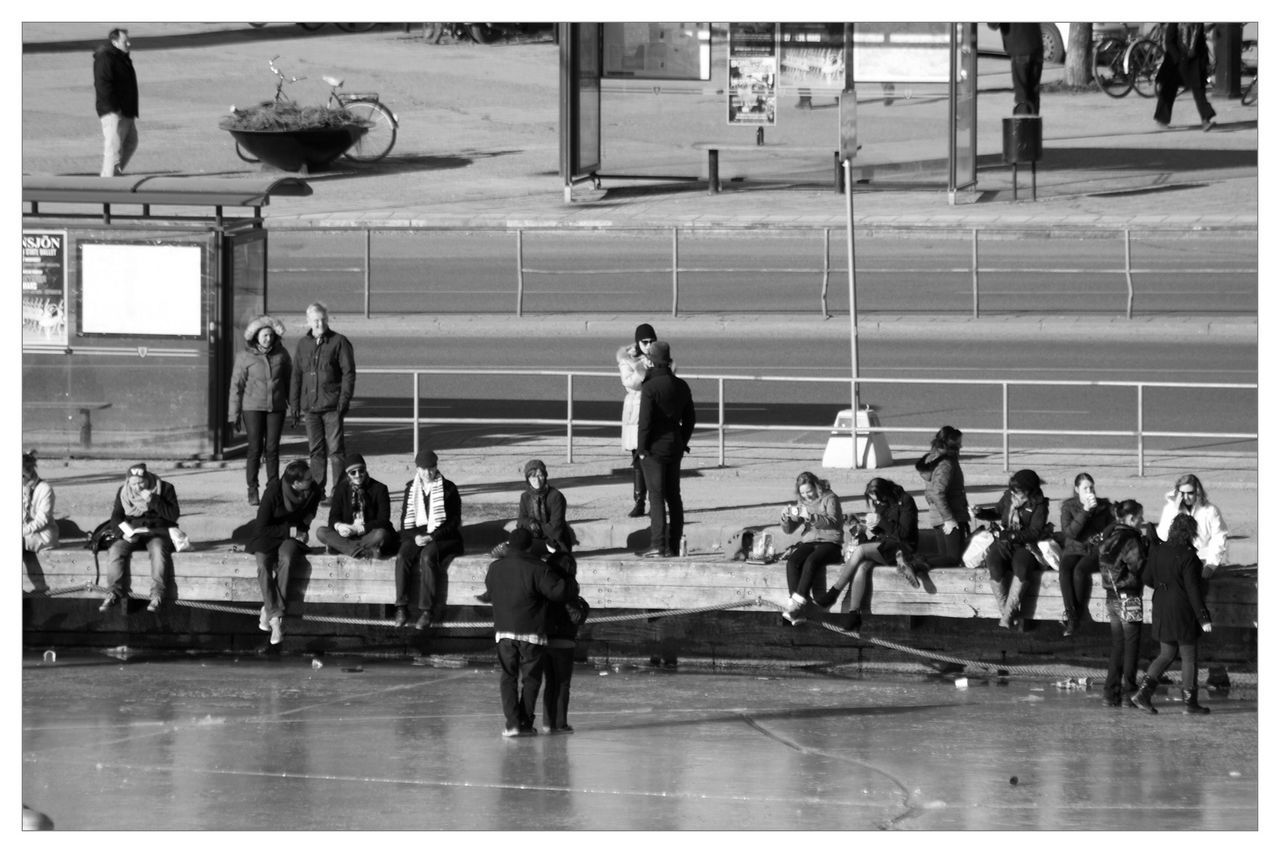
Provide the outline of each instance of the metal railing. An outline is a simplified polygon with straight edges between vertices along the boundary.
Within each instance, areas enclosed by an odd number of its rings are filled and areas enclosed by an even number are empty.
[[[1010,470],[1010,437],[1020,436],[1136,437],[1138,475],[1144,475],[1146,440],[1150,438],[1195,438],[1257,440],[1258,433],[1146,430],[1144,420],[1145,390],[1153,388],[1258,391],[1257,383],[1140,382],[1072,380],[944,379],[858,378],[857,384],[973,386],[998,387],[1001,391],[1001,428],[963,427],[964,433],[998,435],[1002,440],[1004,470]],[[412,383],[412,415],[408,417],[347,417],[349,424],[405,424],[413,427],[413,453],[419,450],[419,432],[422,425],[495,424],[530,426],[562,426],[565,431],[567,464],[573,462],[574,427],[619,427],[619,419],[601,420],[574,418],[574,382],[577,377],[618,377],[615,371],[581,371],[538,369],[434,368],[361,368],[362,374],[411,376]],[[421,411],[421,377],[432,375],[469,376],[559,376],[565,379],[565,416],[561,418],[423,417]],[[1135,430],[1084,430],[1015,428],[1010,425],[1009,388],[1014,387],[1104,387],[1133,389],[1135,393]],[[684,380],[710,380],[716,382],[716,422],[697,425],[697,430],[714,430],[717,434],[719,466],[726,465],[726,439],[729,431],[777,432],[836,431],[826,425],[731,424],[726,421],[725,386],[727,382],[838,384],[848,389],[851,378],[831,377],[680,373]],[[856,450],[858,438],[875,433],[917,433],[933,435],[937,427],[884,426],[858,427],[856,416],[849,430]]]
[[[845,228],[816,226],[744,226],[739,228],[690,226],[462,227],[385,226],[307,227],[271,224],[274,233],[332,233],[351,232],[363,234],[360,266],[325,268],[329,271],[360,275],[365,318],[373,316],[374,233],[478,233],[509,234],[513,235],[514,314],[524,316],[527,277],[631,275],[662,275],[670,278],[671,317],[681,312],[681,277],[697,274],[787,274],[814,275],[816,287],[813,296],[819,314],[825,318],[832,316],[828,298],[832,273],[846,275],[842,259],[833,266],[831,254],[832,231],[844,234]],[[932,240],[944,233],[968,235],[969,263],[962,265],[876,267],[857,264],[856,275],[910,275],[949,274],[969,277],[972,318],[982,316],[983,276],[1014,274],[1112,276],[1123,280],[1126,318],[1133,318],[1135,305],[1135,276],[1154,275],[1167,276],[1258,275],[1256,231],[1223,229],[1226,234],[1254,235],[1252,256],[1241,266],[1220,267],[1196,265],[1136,266],[1133,259],[1134,228],[1092,227],[1077,229],[1039,226],[1026,228],[942,226],[932,229],[902,226],[868,226],[861,234],[918,234]],[[581,234],[598,232],[669,235],[669,262],[658,265],[578,269],[562,269],[531,265],[526,258],[526,236],[537,234]],[[750,235],[770,234],[787,235],[806,234],[821,235],[821,253],[815,264],[783,267],[710,267],[684,264],[681,260],[681,234],[704,236],[716,233]],[[1123,263],[1097,266],[984,265],[981,261],[980,233],[998,241],[1033,234],[1052,234],[1055,239],[1098,239],[1099,235],[1116,234],[1123,242]],[[1192,232],[1203,233],[1206,229],[1136,228],[1141,236],[1172,238]],[[296,273],[319,267],[289,267]]]

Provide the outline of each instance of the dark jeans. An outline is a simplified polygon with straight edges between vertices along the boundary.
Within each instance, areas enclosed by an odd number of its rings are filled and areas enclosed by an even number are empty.
[[[285,412],[244,411],[242,415],[247,437],[246,481],[248,486],[257,488],[259,484],[259,472],[261,461],[265,457],[266,478],[268,483],[279,478],[279,447]]]
[[[322,526],[316,530],[317,539],[327,547],[347,556],[352,556],[358,548],[366,548],[368,558],[388,556],[394,543],[394,536],[392,532],[382,528],[373,529],[360,537],[347,538],[328,526]]]
[[[641,459],[648,494],[650,522],[650,548],[665,548],[672,554],[677,552],[684,525],[683,503],[680,488],[681,456],[671,459],[659,459],[650,454]]]
[[[1040,86],[1043,64],[1043,56],[1017,55],[1010,57],[1015,106],[1013,111],[1014,115],[1039,115],[1040,101]]]
[[[934,529],[937,533],[942,552],[925,559],[931,568],[950,568],[963,566],[963,555],[966,542],[969,537],[969,527],[967,523],[958,525],[957,529],[948,534],[943,534],[943,525],[935,525]]]
[[[1167,125],[1171,119],[1173,105],[1179,91],[1180,85],[1190,90],[1199,115],[1202,122],[1215,117],[1216,113],[1208,102],[1205,91],[1204,65],[1198,60],[1193,59],[1177,62],[1177,78],[1170,77],[1162,83],[1163,74],[1157,76],[1157,103],[1154,120]]]
[[[567,718],[574,661],[574,645],[567,647],[547,647],[545,651],[543,708],[544,714],[543,724],[553,729],[563,728],[568,725]]]
[[[1071,553],[1063,555],[1059,569],[1059,585],[1067,618],[1080,618],[1087,607],[1091,573],[1099,570],[1097,549],[1091,549],[1086,553]]]
[[[166,576],[172,573],[173,565],[172,557],[174,550],[172,541],[167,531],[154,535],[140,535],[131,541],[122,539],[116,540],[108,550],[108,564],[107,583],[112,593],[124,597],[130,585],[124,581],[124,575],[130,571],[131,556],[135,551],[147,550],[150,561],[150,597],[155,598],[163,597]]]
[[[500,681],[500,694],[506,727],[528,729],[533,727],[538,695],[541,685],[545,660],[545,651],[543,645],[504,638],[497,642],[497,655],[501,670]]]
[[[1014,576],[1025,583],[1031,571],[1038,567],[1038,562],[1028,547],[1021,545],[1014,545],[997,541],[987,551],[986,562],[990,576],[995,581],[1003,583],[1011,569]]]
[[[450,558],[460,555],[464,551],[459,539],[434,540],[423,546],[417,545],[411,532],[402,533],[402,541],[397,555],[395,569],[396,607],[406,607],[409,603],[409,583],[415,568],[421,565],[419,592],[417,604],[419,610],[430,615],[434,622],[441,617],[446,603],[448,586],[447,563]]]
[[[1154,681],[1158,681],[1170,664],[1175,656],[1179,656],[1181,660],[1182,674],[1182,689],[1189,690],[1197,689],[1197,667],[1198,641],[1193,641],[1189,643],[1177,643],[1160,641],[1160,654],[1151,662],[1146,675]]]
[[[294,538],[284,539],[275,552],[255,552],[261,596],[268,618],[283,617],[286,605],[289,577],[296,564],[306,552],[306,547]]]
[[[1120,602],[1109,593],[1107,600],[1107,607],[1111,631],[1111,652],[1108,671],[1104,685],[1104,697],[1117,701],[1121,699],[1122,688],[1136,684],[1136,674],[1142,624],[1125,622],[1120,618]]]
[[[326,481],[326,458],[332,467],[333,477],[332,481],[335,485],[344,475],[345,467],[344,463],[345,449],[343,426],[343,417],[336,409],[322,412],[307,412],[305,416],[306,431],[308,438],[311,474],[318,487],[324,492]]]
[[[828,542],[802,542],[794,547],[788,559],[786,571],[789,593],[797,593],[809,599],[815,585],[819,592],[825,592],[826,566],[840,563],[842,558],[842,550],[839,544]]]

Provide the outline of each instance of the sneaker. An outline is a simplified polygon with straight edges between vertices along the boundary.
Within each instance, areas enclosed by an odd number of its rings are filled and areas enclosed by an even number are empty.
[[[570,734],[574,733],[574,729],[571,725],[565,724],[565,725],[558,727],[554,730],[554,733],[559,734]]]
[[[283,640],[282,617],[272,617],[269,621],[271,633],[270,642],[273,646],[281,644]]]
[[[502,732],[502,737],[507,738],[512,738],[520,736],[521,731],[518,727],[512,726],[506,726]]]
[[[549,735],[553,734],[555,730],[552,727],[544,725],[538,730],[544,735]]]
[[[161,599],[158,597],[152,597],[147,607],[147,611],[151,613],[155,613],[159,611],[161,604]]]
[[[793,626],[796,626],[808,621],[805,617],[801,616],[798,611],[785,611],[781,613],[781,618]]]
[[[408,612],[406,607],[397,606],[395,609],[394,620],[394,628],[404,628],[408,623]]]
[[[1204,132],[1208,132],[1216,127],[1216,121],[1213,119],[1209,119],[1202,122],[1202,129]]]
[[[531,725],[518,728],[518,736],[523,737],[532,737],[537,735],[538,733],[537,729]]]
[[[260,629],[265,632],[271,630],[271,627],[269,623],[269,619],[266,607],[265,606],[260,609],[260,617],[258,625]]]
[[[107,612],[119,602],[120,598],[114,592],[107,595],[102,602],[99,608],[99,612]]]
[[[415,623],[414,630],[419,631],[423,631],[430,627],[432,621],[430,615],[427,613],[422,613]]]
[[[667,558],[671,556],[670,551],[666,548],[652,547],[640,554],[641,558]]]

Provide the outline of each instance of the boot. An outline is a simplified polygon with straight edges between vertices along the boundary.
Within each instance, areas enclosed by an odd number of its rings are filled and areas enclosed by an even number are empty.
[[[1015,576],[1011,581],[1000,623],[1001,627],[1012,628],[1016,621],[1020,605],[1020,598],[1023,582]]]
[[[859,632],[862,624],[862,615],[860,609],[852,609],[846,616],[842,627],[847,631],[855,632]]]
[[[634,505],[627,517],[634,518],[644,517],[647,514],[645,505],[647,490],[645,485],[643,472],[639,469],[634,469],[633,494]]]
[[[1073,636],[1078,629],[1079,619],[1074,610],[1065,610],[1061,623],[1063,627],[1062,637],[1067,638]]]
[[[1210,713],[1210,709],[1201,706],[1198,702],[1198,687],[1194,687],[1190,690],[1182,689],[1183,713],[1193,715],[1206,714]]]
[[[1148,675],[1144,675],[1141,685],[1137,693],[1133,694],[1130,698],[1129,702],[1131,706],[1145,710],[1153,714],[1159,713],[1151,704],[1151,698],[1156,686],[1157,682]]]
[[[989,583],[997,605],[997,609],[1000,614],[1000,625],[1005,628],[1009,627],[1003,614],[1006,608],[1006,597],[1001,583],[993,579],[989,579]]]
[[[825,592],[813,596],[813,600],[816,605],[824,609],[829,608],[836,602],[840,594],[841,590],[835,587],[831,587]]]

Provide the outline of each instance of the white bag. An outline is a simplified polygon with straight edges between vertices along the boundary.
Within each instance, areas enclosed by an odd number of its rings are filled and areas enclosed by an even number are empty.
[[[167,528],[176,552],[180,552],[192,550],[193,546],[186,533],[177,526]]]
[[[983,529],[978,531],[971,536],[962,556],[962,561],[965,566],[972,569],[977,569],[984,565],[987,551],[995,541],[994,535],[988,530]]]
[[[1053,571],[1058,571],[1063,553],[1063,548],[1054,539],[1047,539],[1036,542],[1033,551],[1042,568]]]

